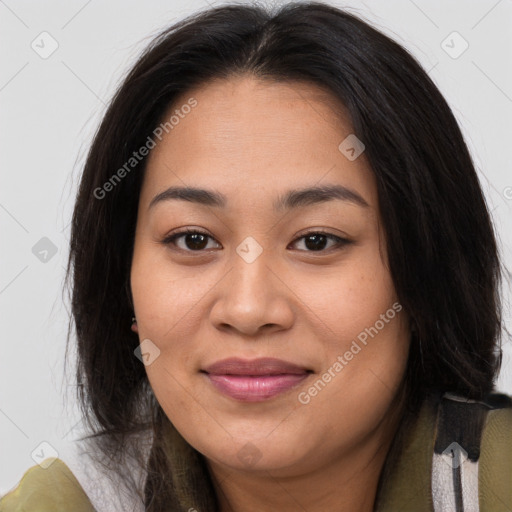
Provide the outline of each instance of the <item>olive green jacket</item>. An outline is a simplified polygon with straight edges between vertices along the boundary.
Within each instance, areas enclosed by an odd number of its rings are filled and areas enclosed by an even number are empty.
[[[501,400],[494,400],[494,404],[468,401],[446,393],[442,398],[426,400],[416,418],[404,433],[397,458],[387,457],[374,509],[379,512],[446,512],[451,511],[512,512],[512,399],[504,395],[497,395]],[[28,469],[17,486],[0,499],[0,512],[93,512],[127,512],[109,507],[99,508],[97,500],[91,500],[80,483],[66,464],[58,458],[46,461],[45,466],[52,462],[46,469],[37,465]],[[187,511],[192,495],[182,502],[182,510]],[[144,511],[143,505],[139,504],[134,510]]]

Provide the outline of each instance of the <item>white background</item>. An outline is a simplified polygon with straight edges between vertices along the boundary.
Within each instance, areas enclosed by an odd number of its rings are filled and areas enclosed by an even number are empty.
[[[35,464],[30,454],[45,440],[60,451],[77,436],[81,419],[73,399],[74,368],[69,368],[66,380],[63,369],[68,310],[62,288],[68,249],[70,219],[76,187],[87,148],[115,87],[152,36],[181,17],[219,2],[201,0],[173,1],[96,0],[48,1],[0,0],[0,152],[1,158],[0,221],[1,235],[0,278],[0,299],[2,335],[0,371],[0,495],[13,488],[27,468]],[[496,224],[505,265],[512,267],[512,182],[510,147],[512,128],[512,2],[508,0],[402,0],[388,1],[368,0],[364,2],[328,2],[359,15],[408,48],[416,56],[450,103],[469,145]],[[505,336],[503,366],[497,388],[512,395],[512,345]],[[440,44],[455,30],[470,44],[467,50],[456,59],[448,55]],[[44,30],[59,43],[56,51],[44,60],[30,46]],[[33,246],[45,236],[55,245],[57,253],[44,264],[32,252]],[[505,320],[511,330],[510,291],[505,289]],[[454,50],[460,48],[461,40],[454,39]]]

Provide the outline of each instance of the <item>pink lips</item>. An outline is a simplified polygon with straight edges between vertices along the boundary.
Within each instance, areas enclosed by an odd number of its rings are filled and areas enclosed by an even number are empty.
[[[209,380],[219,391],[237,400],[254,402],[268,399],[294,387],[308,377],[311,371],[303,367],[282,360],[271,358],[262,358],[254,360],[245,360],[237,358],[229,358],[217,362],[207,367],[202,371],[207,373]]]

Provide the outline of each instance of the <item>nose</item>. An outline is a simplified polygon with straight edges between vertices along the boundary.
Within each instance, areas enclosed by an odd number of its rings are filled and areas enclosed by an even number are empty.
[[[294,295],[282,271],[280,272],[278,266],[272,263],[272,255],[266,255],[264,251],[252,261],[241,256],[237,252],[233,253],[231,269],[226,277],[217,285],[216,290],[215,302],[210,313],[210,320],[217,329],[224,331],[234,331],[246,336],[252,337],[277,331],[289,329],[293,323],[294,315],[292,304]]]

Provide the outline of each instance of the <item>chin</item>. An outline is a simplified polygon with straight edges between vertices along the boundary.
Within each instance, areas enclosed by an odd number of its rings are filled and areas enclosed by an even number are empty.
[[[269,472],[285,475],[289,472],[292,473],[292,469],[307,459],[306,454],[297,454],[297,447],[302,443],[293,441],[288,438],[287,444],[275,440],[253,438],[235,441],[231,437],[223,443],[216,443],[201,451],[208,459],[237,471],[260,472]]]

